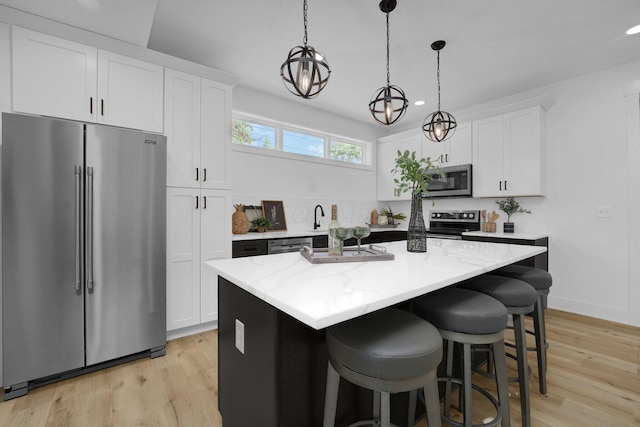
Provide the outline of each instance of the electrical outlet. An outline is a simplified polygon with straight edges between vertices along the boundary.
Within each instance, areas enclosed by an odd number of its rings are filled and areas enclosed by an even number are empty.
[[[596,209],[596,218],[611,218],[612,216],[611,207],[609,206],[597,206]]]
[[[245,332],[244,325],[240,320],[236,319],[235,322],[235,345],[238,350],[243,354],[244,354],[245,348],[244,350]]]

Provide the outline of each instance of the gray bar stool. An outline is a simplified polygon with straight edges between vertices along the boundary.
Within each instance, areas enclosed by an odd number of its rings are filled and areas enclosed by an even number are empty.
[[[537,358],[539,385],[540,391],[543,395],[547,393],[546,373],[547,371],[547,353],[548,343],[546,337],[546,333],[545,310],[547,305],[546,300],[552,284],[552,276],[546,271],[539,268],[520,265],[511,265],[494,271],[491,274],[515,278],[524,281],[536,289],[537,297],[533,312],[529,314],[533,317],[534,331],[525,331],[535,336],[536,347],[526,347],[530,351],[536,351]]]
[[[496,416],[492,421],[479,425],[496,426],[500,422],[502,427],[510,427],[510,415],[504,341],[504,330],[507,325],[507,311],[504,305],[487,295],[469,290],[454,288],[446,288],[418,298],[412,302],[414,312],[434,325],[447,342],[446,378],[441,379],[446,381],[444,401],[444,418],[447,423],[459,426],[476,427],[472,422],[472,388],[477,391],[491,402],[496,409]],[[472,383],[471,348],[475,345],[491,345],[494,361],[498,392],[498,401],[487,391]],[[450,418],[450,405],[451,383],[462,383],[463,397],[460,409],[464,416],[464,424],[458,423]],[[453,379],[453,349],[456,342],[463,346],[463,370],[462,381]]]
[[[386,309],[356,318],[328,328],[326,334],[326,340],[329,356],[323,427],[334,427],[337,406],[340,376],[354,384],[374,391],[374,418],[379,418],[380,425],[384,427],[390,426],[390,393],[405,392],[423,387],[429,425],[431,427],[441,427],[437,381],[437,368],[442,358],[442,338],[435,327],[411,313],[397,309]],[[354,423],[352,426],[371,424],[371,421]]]
[[[513,319],[519,384],[522,419],[522,426],[527,427],[531,426],[530,415],[529,378],[529,368],[527,360],[526,334],[524,324],[524,316],[533,311],[537,296],[535,289],[524,281],[504,276],[486,274],[468,280],[459,284],[458,287],[483,293],[492,297],[501,302]]]

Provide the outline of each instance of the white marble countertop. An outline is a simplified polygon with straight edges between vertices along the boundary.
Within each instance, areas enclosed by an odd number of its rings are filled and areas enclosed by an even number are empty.
[[[315,329],[321,329],[398,303],[544,252],[546,247],[454,240],[428,239],[428,251],[424,253],[411,253],[406,251],[406,241],[379,244],[395,255],[395,260],[388,261],[312,264],[298,252],[262,256],[208,261],[204,263],[219,275],[278,309]]]
[[[463,232],[462,235],[465,236],[473,236],[495,238],[512,239],[533,240],[542,239],[548,237],[548,235],[544,234],[511,233],[495,232],[483,232],[477,231],[475,232]]]

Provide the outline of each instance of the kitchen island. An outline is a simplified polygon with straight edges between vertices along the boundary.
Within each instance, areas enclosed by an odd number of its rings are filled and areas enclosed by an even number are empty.
[[[380,245],[395,255],[395,260],[357,263],[312,264],[297,253],[211,261],[205,263],[219,275],[219,306],[218,359],[219,407],[225,427],[255,425],[280,427],[321,425],[327,357],[324,341],[324,328],[386,307],[406,302],[416,297],[545,252],[545,247],[454,240],[429,239],[427,253],[410,253],[406,251],[406,242],[393,242]],[[362,417],[368,417],[369,399],[357,389],[346,386],[341,388],[337,425],[346,425]]]

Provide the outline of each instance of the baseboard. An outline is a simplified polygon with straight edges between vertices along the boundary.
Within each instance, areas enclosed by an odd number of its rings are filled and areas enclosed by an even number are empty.
[[[167,341],[187,336],[196,334],[207,331],[213,330],[218,328],[218,321],[213,321],[184,328],[168,331],[167,332]]]
[[[551,293],[548,297],[548,307],[555,309],[597,318],[601,319],[629,325],[631,324],[630,318],[630,314],[628,310],[581,301],[554,296]]]

